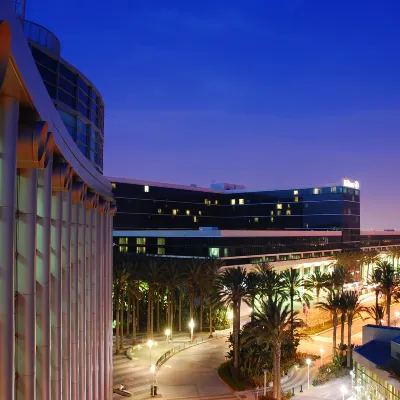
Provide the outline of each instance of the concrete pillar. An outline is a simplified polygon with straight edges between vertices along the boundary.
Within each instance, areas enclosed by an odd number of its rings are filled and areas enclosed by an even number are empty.
[[[37,202],[37,169],[19,169],[17,179],[17,205],[16,228],[16,268],[15,272],[16,290],[16,319],[15,323],[16,335],[15,363],[16,369],[16,386],[15,399],[36,399],[36,224]]]
[[[36,344],[37,348],[36,367],[36,392],[37,400],[50,400],[50,279],[50,268],[51,224],[51,201],[52,193],[51,189],[52,167],[52,162],[49,162],[45,170],[38,170],[38,192],[37,215],[37,224],[36,228],[37,236],[36,269]]]
[[[16,146],[19,112],[19,106],[17,101],[8,97],[0,96],[0,215],[0,329],[0,399],[14,399],[15,379],[14,354],[14,289],[15,226],[14,222],[15,210],[16,155]]]
[[[98,312],[99,304],[98,293],[99,267],[99,256],[98,235],[99,207],[93,210],[93,222],[92,245],[93,264],[92,265],[92,317],[93,339],[92,361],[93,367],[93,379],[92,383],[93,387],[93,399],[98,399],[98,375],[99,371],[98,336]]]
[[[86,331],[85,327],[86,321],[86,306],[85,295],[86,263],[86,208],[84,203],[79,209],[79,251],[78,258],[79,256],[78,273],[78,304],[79,330],[78,343],[79,365],[79,400],[86,400],[86,394],[86,337],[85,335]]]
[[[78,250],[79,244],[79,207],[82,205],[78,202],[72,206],[71,229],[71,297],[70,295],[71,303],[71,400],[79,400],[78,384],[79,386],[79,375],[78,370],[79,366],[78,355],[78,329],[79,325],[78,323],[79,319],[78,308],[78,266],[79,260],[78,256],[79,252]]]
[[[72,194],[71,190],[69,190],[62,194],[62,207],[63,211],[62,218],[62,300],[62,400],[71,400],[71,243],[72,201]]]
[[[108,292],[107,290],[108,308],[108,315],[109,347],[110,358],[109,363],[109,380],[110,400],[113,396],[113,373],[112,350],[113,342],[112,319],[112,302],[110,301],[112,298],[112,261],[113,257],[112,250],[112,233],[113,226],[112,222],[112,218],[109,214],[107,220],[108,225],[106,241],[107,241],[106,246],[107,264],[108,262],[107,269],[108,279],[107,286]]]
[[[104,398],[107,400],[112,400],[112,382],[110,373],[111,369],[112,359],[112,323],[110,315],[112,304],[106,301],[104,305],[105,306],[104,317],[104,362],[105,366],[104,373],[104,385],[105,389]],[[105,299],[109,299],[110,268],[109,255],[107,247],[109,243],[108,234],[109,236],[110,217],[106,214],[104,218],[104,256],[104,284],[103,295]],[[111,352],[110,349],[110,344],[111,346]]]
[[[51,283],[50,300],[51,330],[51,396],[52,400],[61,400],[62,386],[62,303],[62,247],[62,217],[63,213],[62,206],[62,192],[57,192],[52,194],[51,227]]]
[[[86,212],[86,263],[85,293],[86,299],[86,385],[87,389],[86,400],[92,400],[92,391],[93,387],[92,382],[93,367],[92,358],[93,338],[92,323],[92,280],[93,258],[93,245],[92,241],[93,227],[93,210],[89,208]]]
[[[98,349],[99,359],[98,388],[99,386],[98,397],[99,399],[103,399],[105,391],[104,392],[104,383],[105,385],[104,374],[104,314],[105,310],[104,305],[105,298],[103,294],[104,282],[104,267],[105,263],[104,256],[104,220],[107,216],[103,213],[99,213],[98,232],[99,233],[98,240],[98,249],[99,255],[97,268],[98,268],[99,275],[97,293],[98,291],[98,306],[99,304],[98,313],[99,311],[98,320]]]

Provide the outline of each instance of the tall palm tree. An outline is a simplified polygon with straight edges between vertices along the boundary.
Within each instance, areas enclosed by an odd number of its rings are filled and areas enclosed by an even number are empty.
[[[373,265],[375,265],[379,260],[378,252],[375,250],[371,249],[364,252],[364,256],[363,261],[367,266],[367,276],[361,278],[368,278],[371,274]]]
[[[375,319],[376,323],[376,325],[382,326],[382,322],[385,315],[385,306],[382,304],[378,304],[378,306],[374,305],[369,307],[367,311],[368,315],[374,319]]]
[[[304,302],[309,308],[312,297],[305,291],[303,286],[304,282],[301,273],[299,269],[290,268],[285,270],[281,275],[281,281],[283,292],[285,294],[285,298],[289,298],[290,304],[291,318],[291,327],[290,331],[293,338],[295,326],[294,321],[294,301],[299,301],[303,304]]]
[[[127,290],[127,294],[131,300],[132,308],[132,345],[136,344],[137,337],[136,335],[137,331],[136,320],[136,301],[140,299],[141,298],[140,283],[139,281],[135,279],[135,275],[133,271],[128,281]]]
[[[278,295],[274,295],[271,301],[264,299],[260,299],[260,307],[256,307],[255,318],[255,325],[245,337],[247,343],[255,342],[259,345],[266,344],[271,344],[273,349],[273,397],[278,400],[281,400],[281,349],[282,343],[286,335],[291,335],[291,329],[293,322],[296,327],[300,326],[301,322],[297,317],[297,311],[292,322],[292,318],[290,308],[285,299]]]
[[[361,316],[361,312],[368,312],[368,307],[362,305],[360,301],[359,296],[356,292],[344,292],[341,297],[341,302],[346,305],[347,312],[348,326],[348,339],[347,362],[347,367],[349,368],[351,367],[352,355],[351,341],[352,333],[352,328],[353,320],[356,315]]]
[[[347,309],[346,296],[348,292],[343,291],[340,295],[339,302],[338,312],[340,312],[340,323],[341,327],[340,334],[340,351],[342,355],[344,351],[344,345],[345,345],[344,341],[345,331],[345,325],[347,313]]]
[[[333,317],[333,355],[337,354],[336,353],[336,340],[338,320],[338,312],[340,304],[340,295],[337,291],[331,290],[326,297],[324,301],[317,303],[316,308],[322,309],[331,313]]]
[[[343,288],[345,284],[346,283],[353,282],[353,276],[348,266],[338,265],[336,265],[334,270],[331,274],[330,281],[331,279],[332,286],[334,290],[338,291],[343,292]]]
[[[199,283],[201,280],[203,273],[203,267],[205,260],[197,258],[192,258],[189,262],[185,273],[187,290],[188,290],[189,300],[189,318],[192,319],[194,318],[194,301],[196,297],[199,293]]]
[[[176,260],[170,259],[165,267],[165,273],[164,277],[167,294],[167,325],[171,332],[170,336],[172,339],[173,325],[173,315],[175,294],[180,285],[182,281],[182,275],[179,268]]]
[[[216,292],[219,299],[224,305],[229,306],[232,304],[233,312],[233,340],[234,362],[234,376],[236,379],[239,375],[240,333],[240,309],[242,301],[248,298],[247,277],[247,273],[245,269],[241,267],[236,267],[223,270],[216,280]]]
[[[381,292],[385,295],[386,301],[387,325],[390,326],[390,312],[391,298],[394,292],[398,290],[400,284],[398,279],[396,278],[394,269],[392,264],[386,261],[379,261],[377,264],[377,268],[380,272],[380,286]]]
[[[148,284],[148,324],[147,326],[148,330],[147,334],[149,338],[153,338],[154,328],[154,298],[158,303],[159,299],[159,293],[158,291],[161,284],[163,278],[162,269],[162,260],[154,257],[149,257],[146,264],[146,272],[145,276]]]
[[[256,272],[252,271],[247,274],[247,284],[249,295],[248,305],[250,306],[252,310],[251,315],[251,323],[255,322],[254,321],[254,315],[255,303],[256,297],[259,293],[260,275]]]
[[[388,250],[393,262],[393,267],[394,267],[396,272],[398,273],[399,271],[399,262],[400,252],[400,248],[396,246],[390,246]]]
[[[318,270],[313,273],[313,274],[309,275],[305,281],[304,282],[304,287],[310,290],[315,290],[316,298],[317,303],[318,303],[320,299],[320,295],[322,290],[326,289],[329,284],[329,274],[325,273],[322,273]]]
[[[375,293],[375,312],[376,310],[375,319],[376,325],[379,325],[382,318],[383,317],[379,318],[379,315],[377,311],[379,310],[379,295],[381,288],[380,286],[381,282],[382,270],[378,268],[375,268],[372,272],[372,273],[368,280],[368,284],[373,285]]]
[[[257,265],[255,270],[259,277],[259,288],[260,294],[266,296],[270,302],[272,300],[276,294],[282,294],[282,283],[281,278],[273,268],[272,265],[266,262],[262,262]]]

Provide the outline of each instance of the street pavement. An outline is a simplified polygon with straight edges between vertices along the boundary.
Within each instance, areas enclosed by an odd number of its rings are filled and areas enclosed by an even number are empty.
[[[347,400],[351,398],[351,382],[350,377],[345,377],[333,380],[324,385],[317,387],[313,387],[309,390],[306,389],[303,393],[296,394],[292,399],[297,400],[314,400],[318,399],[333,400],[342,400],[343,398]],[[346,389],[346,393],[344,397],[339,388],[343,385]]]

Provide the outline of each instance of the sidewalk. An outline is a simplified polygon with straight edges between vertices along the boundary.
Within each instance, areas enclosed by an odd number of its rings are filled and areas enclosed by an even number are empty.
[[[153,380],[153,374],[150,370],[150,365],[155,364],[164,353],[177,346],[190,343],[190,335],[186,332],[181,332],[174,335],[173,340],[167,343],[165,335],[157,334],[153,337],[154,344],[151,350],[147,345],[147,339],[145,334],[138,336],[138,348],[134,350],[132,359],[130,361],[123,350],[120,355],[115,355],[115,339],[114,337],[113,356],[113,387],[116,387],[123,382],[126,386],[128,391],[132,393],[131,399],[138,400],[151,399],[150,391]],[[202,338],[206,340],[210,334],[206,332],[194,334],[194,339]],[[132,346],[132,338],[123,340],[125,350]],[[114,394],[113,399],[122,399],[122,396]],[[219,336],[225,332],[225,331],[218,331]],[[226,331],[226,335],[230,332]]]

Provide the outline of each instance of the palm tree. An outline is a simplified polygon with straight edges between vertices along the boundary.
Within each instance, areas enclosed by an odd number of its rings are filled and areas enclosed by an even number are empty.
[[[146,269],[145,278],[148,284],[148,315],[147,334],[149,338],[153,338],[154,328],[154,297],[158,303],[159,299],[159,292],[158,292],[161,282],[163,278],[162,271],[162,264],[158,258],[152,257],[148,259],[146,265]]]
[[[187,290],[188,290],[189,300],[189,318],[192,319],[194,318],[194,302],[195,298],[199,293],[199,283],[202,277],[203,273],[203,268],[204,260],[197,258],[192,258],[189,263],[185,273]]]
[[[300,301],[303,305],[304,302],[309,308],[310,304],[310,301],[312,298],[308,293],[304,291],[303,284],[304,282],[300,270],[291,268],[285,270],[281,275],[281,281],[283,292],[285,294],[285,298],[288,297],[290,301],[291,321],[291,337],[293,337],[295,328],[294,321],[294,300]]]
[[[313,273],[314,274],[308,276],[306,280],[304,282],[304,287],[309,290],[315,291],[316,297],[316,302],[319,304],[321,291],[324,289],[327,289],[330,285],[329,277],[330,279],[330,277],[328,273],[321,273],[319,269]]]
[[[336,353],[336,339],[338,320],[338,312],[340,304],[340,295],[337,291],[331,290],[327,296],[324,301],[317,303],[316,308],[322,309],[331,313],[333,317],[333,357]]]
[[[330,280],[332,284],[334,290],[338,291],[343,292],[343,288],[345,283],[352,282],[353,280],[353,276],[349,268],[349,267],[341,265],[336,265],[334,271],[331,273]]]
[[[341,297],[341,302],[346,305],[348,322],[348,338],[347,361],[347,367],[349,368],[351,367],[352,355],[351,341],[352,333],[352,326],[353,320],[356,315],[361,316],[361,312],[368,312],[368,307],[363,306],[360,301],[359,296],[356,292],[344,292]]]
[[[377,325],[381,326],[382,324],[383,319],[385,315],[385,306],[382,304],[378,304],[378,306],[375,304],[374,306],[370,306],[367,311],[368,315],[374,319],[375,319]]]
[[[380,272],[377,273],[381,275],[380,278],[380,288],[381,292],[385,295],[386,301],[387,325],[390,326],[390,312],[391,298],[393,293],[398,290],[399,286],[399,280],[395,276],[395,272],[392,264],[386,261],[379,261],[377,264],[377,268]]]
[[[249,299],[248,304],[251,308],[252,309],[251,316],[251,323],[255,322],[254,321],[254,317],[255,301],[256,297],[259,293],[260,276],[257,272],[253,271],[252,271],[247,274],[247,284],[249,295]]]
[[[176,260],[170,259],[168,263],[166,264],[164,274],[165,285],[167,292],[167,325],[170,330],[171,334],[172,339],[173,325],[173,319],[174,301],[176,290],[180,286],[181,282],[181,277],[182,275],[179,268]]]
[[[379,309],[379,294],[381,289],[380,286],[381,280],[382,270],[378,268],[375,268],[372,272],[372,273],[367,283],[374,286],[375,296],[375,310],[378,311]],[[378,312],[376,312],[375,317],[376,326],[377,325],[379,325],[382,318],[383,317],[379,318]]]
[[[233,313],[233,340],[234,362],[234,378],[239,377],[239,365],[240,343],[240,309],[242,301],[248,298],[247,277],[247,273],[245,269],[241,267],[236,267],[223,270],[216,280],[216,291],[218,299],[226,306],[230,306],[232,303]]]
[[[347,307],[346,300],[345,302],[347,292],[343,292],[340,294],[338,312],[339,310],[341,315],[340,320],[341,327],[340,334],[340,350],[341,354],[343,354],[345,342],[344,344],[345,329],[345,325],[347,312]]]
[[[272,265],[266,262],[262,262],[257,265],[255,270],[259,277],[259,288],[260,294],[266,296],[270,302],[273,298],[277,294],[282,294],[282,285],[281,278],[273,268]]]
[[[292,314],[289,305],[284,303],[287,301],[279,295],[274,295],[271,301],[264,299],[260,299],[260,308],[256,307],[255,318],[255,325],[245,338],[247,343],[255,342],[259,345],[264,344],[271,344],[273,349],[273,397],[278,400],[281,400],[281,349],[282,343],[287,334],[291,335],[291,330],[293,323],[295,327],[300,326],[301,322],[297,317],[297,311],[292,321]]]
[[[132,345],[136,344],[137,337],[136,335],[137,331],[136,320],[136,301],[140,299],[141,298],[140,283],[139,281],[134,279],[135,273],[134,275],[134,271],[130,276],[130,278],[128,281],[127,290],[127,294],[130,299],[131,299],[132,311]]]
[[[367,265],[367,274],[366,278],[370,276],[370,270],[373,269],[369,267],[372,267],[379,259],[378,252],[375,250],[368,250],[364,252],[363,262]]]
[[[399,262],[400,252],[400,248],[396,246],[390,246],[388,250],[391,257],[392,257],[393,265],[395,268],[395,270],[398,274],[399,270]]]

